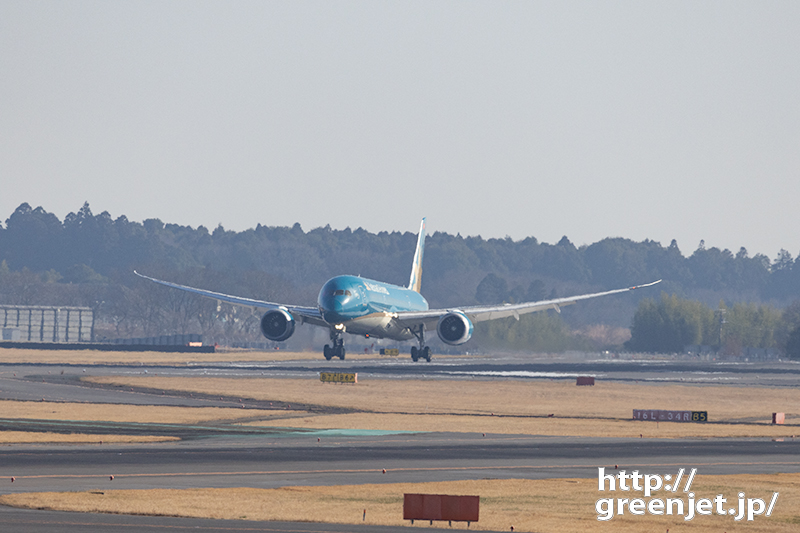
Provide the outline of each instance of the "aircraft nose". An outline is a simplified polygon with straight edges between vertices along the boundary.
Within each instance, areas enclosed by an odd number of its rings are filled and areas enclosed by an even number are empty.
[[[329,322],[339,322],[343,320],[342,316],[346,308],[346,304],[343,300],[332,295],[326,295],[320,299],[320,303],[321,311],[325,320]]]
[[[329,323],[335,323],[344,322],[352,318],[357,314],[359,301],[357,287],[353,284],[352,280],[339,278],[333,278],[326,283],[320,292],[318,302],[319,308],[325,321]]]

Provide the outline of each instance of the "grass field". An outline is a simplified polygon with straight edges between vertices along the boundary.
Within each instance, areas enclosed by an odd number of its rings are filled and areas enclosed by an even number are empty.
[[[718,493],[727,497],[726,507],[737,507],[737,493],[743,490],[748,498],[760,498],[768,503],[774,491],[780,494],[772,515],[756,517],[753,522],[735,522],[731,516],[698,516],[687,522],[683,516],[617,516],[606,522],[598,521],[595,503],[599,498],[618,497],[632,498],[643,497],[641,492],[599,492],[597,479],[507,480],[484,480],[407,484],[373,484],[352,486],[294,487],[270,489],[118,490],[60,493],[23,493],[0,496],[0,504],[41,509],[253,520],[275,520],[386,525],[411,525],[402,519],[403,493],[480,495],[480,518],[469,529],[508,531],[513,524],[516,531],[559,533],[591,531],[633,533],[652,531],[678,533],[718,533],[722,532],[787,533],[800,530],[800,474],[709,476],[698,474],[692,487],[696,497],[713,499]],[[654,492],[652,498],[687,497],[679,491],[676,495]],[[434,522],[435,526],[449,529],[447,522]],[[454,523],[454,528],[466,529],[466,523]]]
[[[146,423],[194,424],[224,420],[249,420],[254,417],[263,418],[293,416],[293,413],[287,410],[267,410],[203,407],[148,406],[117,404],[99,404],[31,401],[0,401],[0,412],[4,417],[46,420],[95,421]],[[295,416],[303,414],[295,412]]]
[[[577,436],[631,438],[701,438],[726,437],[759,437],[792,439],[795,431],[800,435],[798,428],[760,424],[708,424],[654,423],[625,420],[540,418],[482,417],[444,415],[423,415],[373,414],[358,413],[337,415],[311,415],[303,417],[268,421],[252,421],[245,424],[254,426],[317,429],[359,429],[434,432],[440,431],[495,434],[520,434],[558,436]]]
[[[0,444],[89,444],[93,443],[98,444],[141,443],[179,441],[176,437],[145,436],[98,434],[67,434],[46,432],[0,431]]]
[[[347,428],[420,431],[444,431],[554,435],[636,437],[701,437],[746,436],[780,437],[800,436],[800,427],[794,421],[800,420],[800,390],[719,386],[659,385],[600,383],[593,387],[576,387],[573,382],[558,381],[458,380],[361,380],[355,385],[324,384],[315,379],[277,379],[177,378],[152,376],[148,377],[99,377],[86,379],[99,383],[221,395],[234,391],[245,398],[340,407],[370,412],[332,415],[301,413],[274,421],[251,421],[261,425],[314,428]],[[703,424],[631,421],[632,408],[707,410],[712,423]],[[771,412],[786,412],[786,425],[771,425]]]
[[[242,398],[246,406],[249,399],[342,408],[354,411],[343,415],[287,409],[146,406],[28,401],[0,401],[0,416],[11,418],[183,424],[226,423],[283,427],[404,430],[578,436],[649,437],[703,437],[746,436],[791,439],[800,434],[800,389],[601,382],[593,387],[576,387],[573,381],[370,379],[361,376],[358,385],[323,384],[316,379],[226,378],[177,378],[152,374],[145,376],[83,378],[104,385]],[[481,495],[481,520],[469,529],[515,530],[558,533],[577,531],[662,531],[696,533],[751,531],[781,533],[800,530],[800,474],[774,474],[758,476],[703,476],[700,472],[693,488],[699,498],[725,494],[732,503],[740,490],[768,501],[774,491],[781,493],[774,515],[739,524],[727,516],[700,516],[688,523],[680,517],[625,516],[599,523],[594,503],[603,496],[638,497],[637,493],[598,493],[596,479],[516,480],[479,480],[437,483],[310,487],[127,491],[106,491],[104,484],[90,492],[0,495],[0,504],[65,510],[260,520],[300,520],[362,524],[362,512],[367,509],[366,524],[402,524],[402,494],[412,492]],[[231,354],[171,354],[140,352],[119,354],[118,362],[150,364],[190,364],[222,360],[268,360],[263,353]],[[692,424],[640,422],[630,420],[632,408],[708,411],[711,424]],[[0,432],[0,443],[114,443],[114,436],[11,432]],[[109,352],[41,352],[39,363],[65,356],[60,362],[78,364],[109,363]],[[770,425],[771,412],[786,412],[786,426]],[[272,355],[288,359],[317,358],[319,354],[292,354],[284,352]],[[29,350],[20,351],[21,362],[32,362]],[[135,442],[131,436],[119,436],[120,442]]]

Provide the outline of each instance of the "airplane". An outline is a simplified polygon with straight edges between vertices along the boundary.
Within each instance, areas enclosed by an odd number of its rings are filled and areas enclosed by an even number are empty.
[[[260,322],[260,329],[267,339],[278,342],[287,340],[294,332],[297,323],[323,327],[329,329],[331,344],[323,347],[323,355],[327,361],[335,357],[345,360],[344,333],[367,337],[383,338],[401,341],[416,339],[418,346],[411,346],[411,358],[415,362],[421,359],[430,362],[431,352],[425,341],[425,332],[434,328],[442,341],[449,345],[462,345],[472,337],[473,323],[513,316],[518,320],[522,314],[551,309],[560,313],[562,307],[584,300],[652,286],[662,281],[603,292],[540,301],[509,304],[455,307],[446,309],[429,309],[428,303],[420,293],[426,222],[424,217],[421,223],[408,287],[404,287],[350,275],[342,275],[331,278],[321,287],[316,307],[288,305],[234,296],[177,284],[149,277],[134,271],[137,276],[165,286],[186,291],[233,305],[265,310]]]

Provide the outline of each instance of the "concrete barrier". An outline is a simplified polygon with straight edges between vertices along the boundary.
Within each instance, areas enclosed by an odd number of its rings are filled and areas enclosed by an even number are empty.
[[[89,350],[118,352],[127,351],[149,351],[169,353],[215,353],[215,346],[201,346],[197,347],[176,345],[172,346],[148,345],[140,344],[133,345],[98,343],[79,343],[75,342],[65,343],[35,342],[0,342],[0,348],[36,349],[41,350]]]
[[[785,414],[781,412],[775,412],[777,413],[772,413],[772,424],[784,424],[785,416]]]

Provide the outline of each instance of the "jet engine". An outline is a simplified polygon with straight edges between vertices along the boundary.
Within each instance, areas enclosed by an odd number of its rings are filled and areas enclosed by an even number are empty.
[[[444,342],[450,345],[459,345],[468,341],[472,335],[473,329],[473,325],[467,316],[461,312],[457,311],[452,311],[440,318],[437,325],[437,332],[440,339]]]
[[[261,330],[263,334],[267,339],[278,342],[288,339],[294,332],[296,323],[293,317],[288,311],[281,309],[269,310],[262,316],[260,324]]]

